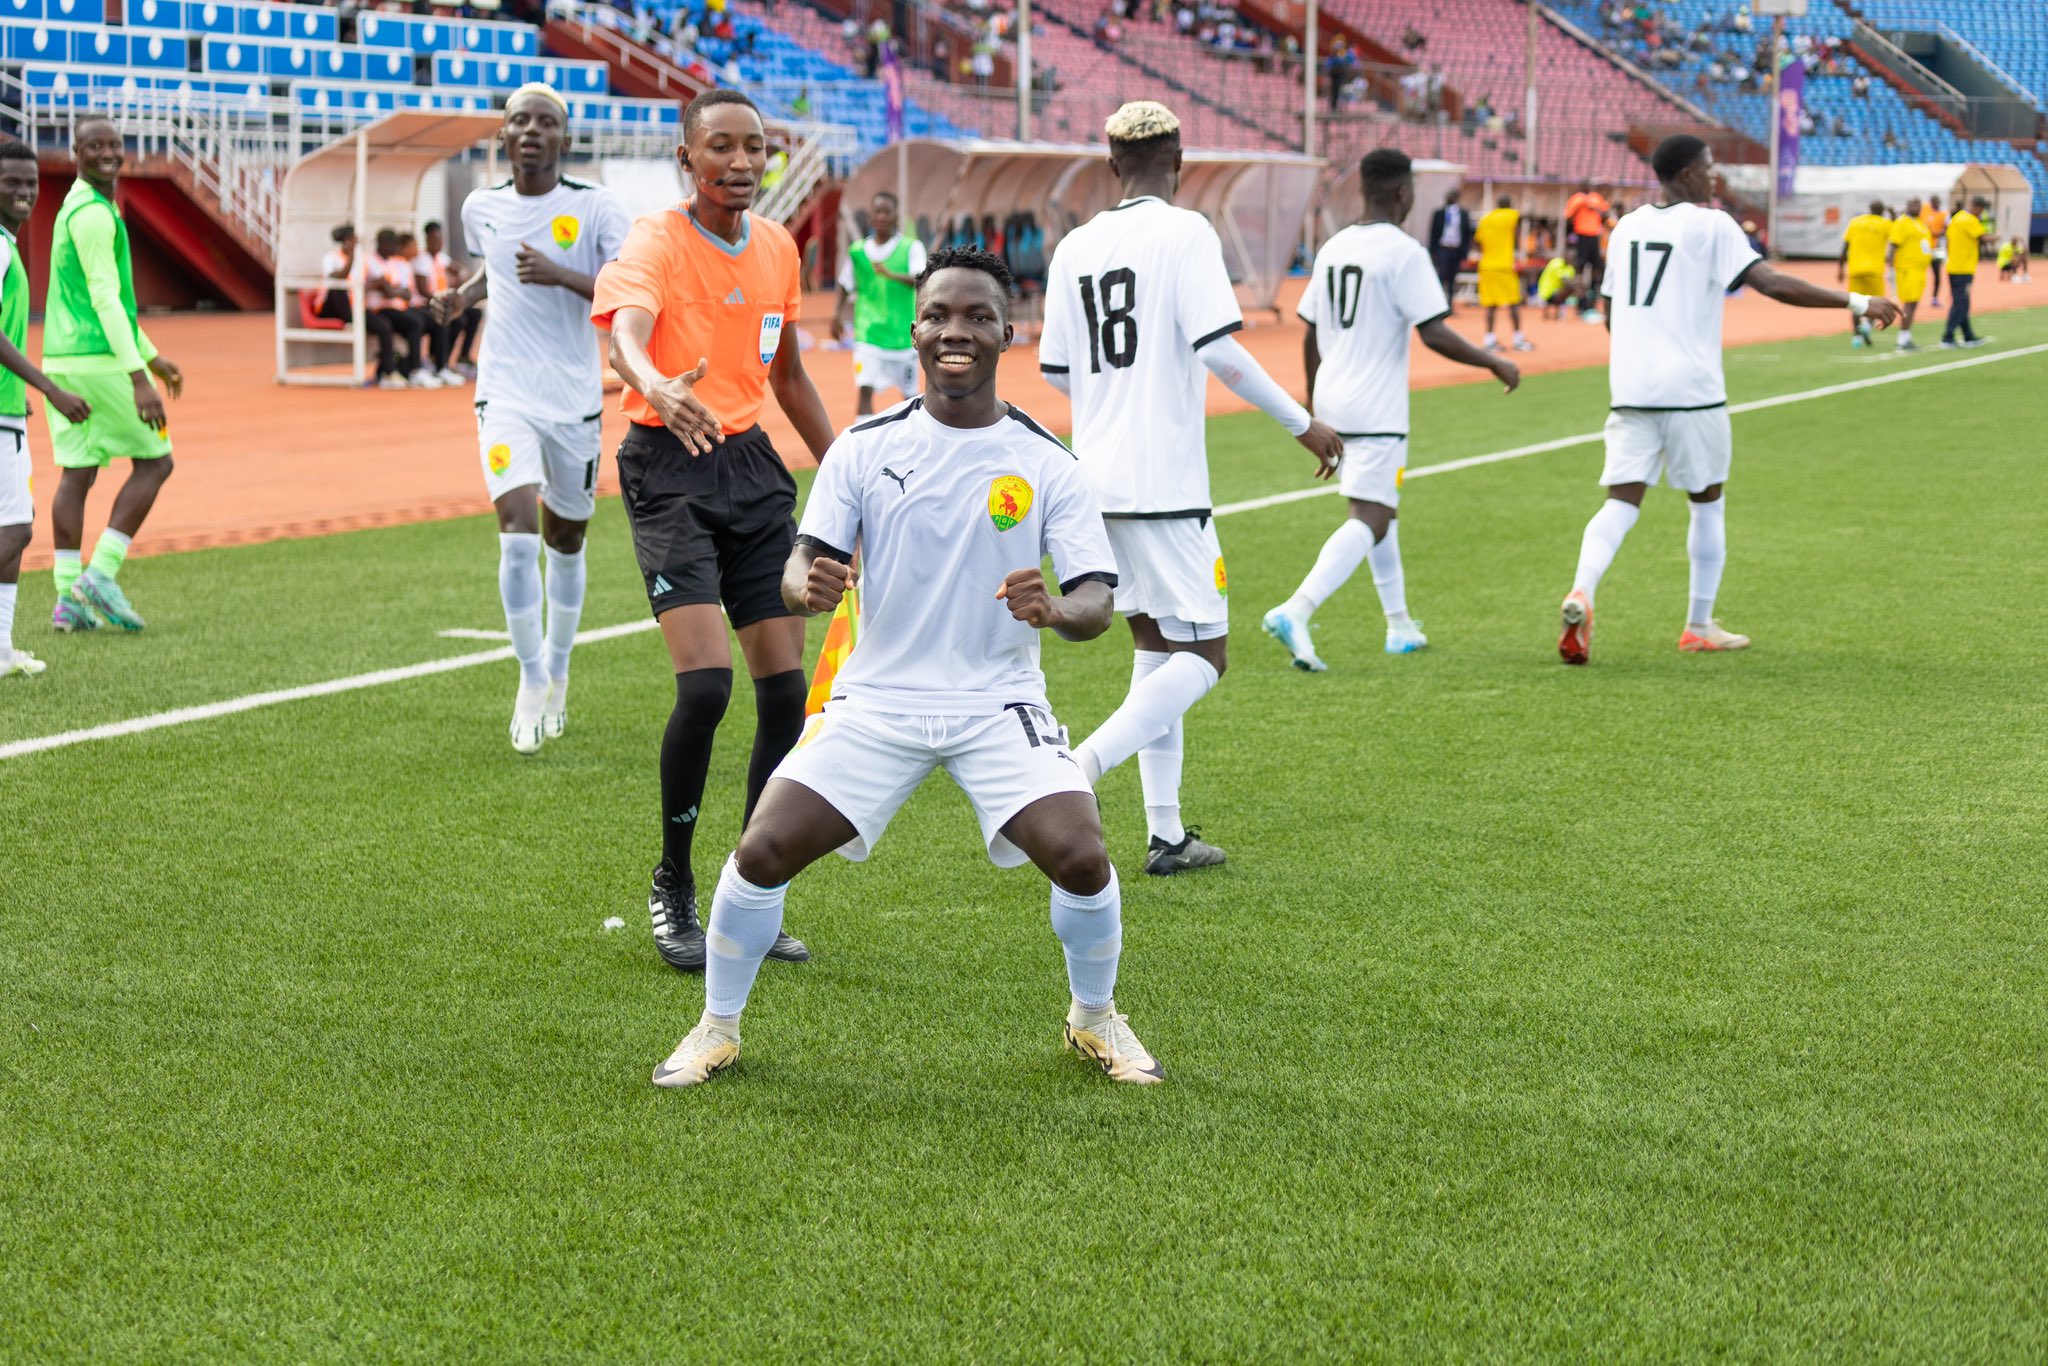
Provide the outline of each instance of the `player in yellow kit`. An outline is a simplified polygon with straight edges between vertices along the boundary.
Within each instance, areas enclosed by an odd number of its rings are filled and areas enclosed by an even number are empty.
[[[1891,223],[1886,256],[1892,268],[1898,300],[1902,306],[1902,319],[1896,349],[1902,353],[1918,350],[1912,338],[1911,327],[1919,302],[1925,293],[1933,260],[1930,235],[1921,213],[1921,200],[1912,197],[1907,202],[1903,213]]]
[[[1495,330],[1496,309],[1507,307],[1511,324],[1513,349],[1520,351],[1534,350],[1523,334],[1519,308],[1523,296],[1517,267],[1516,252],[1520,217],[1505,194],[1498,199],[1496,208],[1481,217],[1472,237],[1478,252],[1478,299],[1485,312],[1485,334],[1482,345],[1491,352],[1500,350]]]
[[[1882,298],[1886,293],[1884,274],[1892,224],[1881,201],[1872,201],[1868,212],[1852,218],[1846,228],[1841,256],[1838,265],[1838,282],[1845,279],[1849,292]],[[1870,344],[1873,329],[1862,317],[1852,317],[1852,347],[1862,347]]]

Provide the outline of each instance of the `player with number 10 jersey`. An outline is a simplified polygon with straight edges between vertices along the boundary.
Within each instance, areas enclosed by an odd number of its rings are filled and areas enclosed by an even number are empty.
[[[1126,197],[1062,239],[1049,266],[1040,370],[1073,400],[1073,447],[1102,507],[1119,568],[1114,608],[1129,620],[1136,648],[1131,689],[1123,704],[1075,753],[1091,782],[1137,753],[1150,834],[1146,871],[1162,875],[1222,863],[1222,851],[1194,837],[1180,822],[1181,716],[1215,684],[1226,664],[1227,576],[1213,521],[1204,436],[1206,376],[1214,372],[1232,390],[1276,419],[1317,456],[1324,476],[1335,470],[1342,442],[1272,381],[1233,336],[1244,325],[1217,233],[1205,216],[1172,205],[1182,167],[1179,121],[1164,105],[1142,100],[1124,105],[1106,123],[1110,166]]]

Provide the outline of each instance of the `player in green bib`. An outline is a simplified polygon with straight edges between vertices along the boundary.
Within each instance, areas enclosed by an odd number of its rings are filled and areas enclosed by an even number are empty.
[[[182,391],[181,369],[160,355],[140,327],[128,235],[114,200],[115,182],[125,162],[124,139],[112,120],[88,116],[74,127],[72,151],[79,175],[60,208],[54,227],[44,331],[44,367],[59,384],[84,396],[92,415],[75,423],[54,405],[47,411],[55,462],[62,472],[51,510],[57,595],[52,624],[60,631],[93,629],[104,619],[132,632],[144,626],[116,581],[130,545],[173,467],[164,403],[150,377],[158,376],[175,399]],[[81,559],[85,505],[99,470],[117,456],[133,463],[87,565]]]
[[[34,513],[27,442],[28,388],[33,386],[70,420],[84,421],[90,412],[85,400],[55,384],[23,354],[30,306],[29,282],[17,239],[29,222],[38,195],[39,171],[35,151],[17,140],[0,141],[0,368],[0,480],[0,679],[42,673],[45,665],[31,653],[13,648],[12,637],[21,557],[30,539]]]
[[[905,399],[920,393],[918,362],[911,335],[914,318],[917,278],[927,265],[924,243],[900,232],[897,196],[886,191],[875,194],[869,205],[870,235],[851,245],[837,278],[839,297],[832,334],[841,336],[848,304],[852,305],[854,324],[854,357],[858,415],[872,414],[876,390],[894,387]]]

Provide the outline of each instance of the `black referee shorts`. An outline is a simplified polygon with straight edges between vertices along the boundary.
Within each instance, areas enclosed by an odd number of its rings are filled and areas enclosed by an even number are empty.
[[[676,606],[723,603],[734,628],[791,614],[780,596],[781,575],[795,539],[796,482],[759,426],[731,435],[708,455],[693,456],[667,428],[635,423],[616,453],[622,496],[652,611],[657,616]]]
[[[1571,262],[1576,270],[1582,275],[1590,271],[1597,271],[1603,264],[1600,235],[1583,235],[1574,233],[1570,235]]]

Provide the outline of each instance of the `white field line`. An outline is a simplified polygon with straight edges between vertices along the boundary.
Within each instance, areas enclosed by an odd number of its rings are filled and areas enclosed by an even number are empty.
[[[1730,414],[1741,414],[1834,396],[2048,352],[2048,344],[2039,344],[1934,365],[1731,405]],[[1404,481],[1545,453],[1600,441],[1604,433],[1595,431],[1406,470]],[[1339,492],[1334,482],[1219,506],[1214,511],[1219,516],[1279,506]]]
[[[509,631],[466,628],[450,628],[435,632],[438,638],[486,641],[509,641],[511,637]]]
[[[122,737],[158,729],[218,718],[264,707],[381,686],[457,670],[512,660],[514,651],[509,646],[345,677],[318,683],[248,695],[220,702],[170,710],[97,726],[0,744],[0,761],[87,742]],[[657,622],[647,619],[577,633],[576,643],[584,644],[656,630]]]
[[[513,659],[509,646],[142,716],[98,726],[0,744],[0,760],[237,714],[264,707],[381,686]],[[1729,411],[1739,414],[1825,398],[2048,352],[2048,343],[1989,354],[1732,405]],[[1412,479],[1521,458],[1599,441],[1602,433],[1594,431],[1412,469],[1404,477]],[[1216,507],[1217,517],[1272,507],[1336,493],[1334,485],[1322,485]],[[657,630],[654,620],[645,619],[577,633],[578,645]]]

